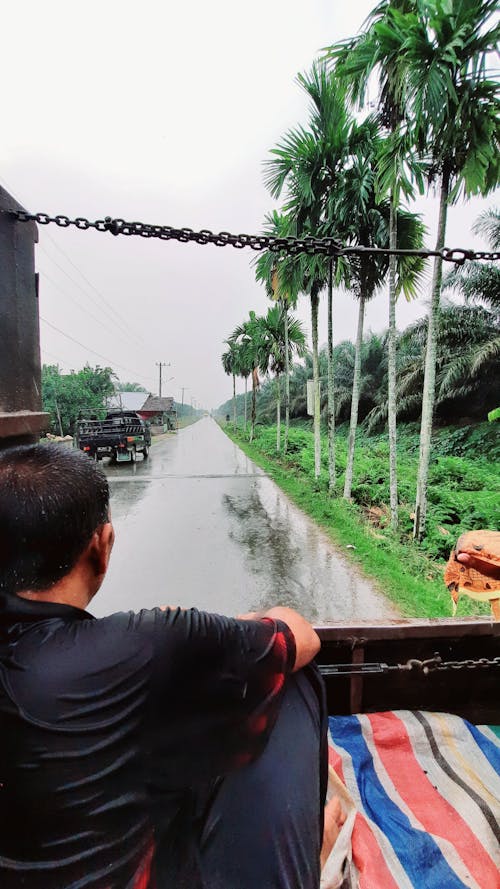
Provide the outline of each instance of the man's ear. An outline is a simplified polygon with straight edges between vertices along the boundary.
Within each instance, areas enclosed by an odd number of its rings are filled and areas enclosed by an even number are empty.
[[[97,577],[102,577],[106,574],[113,545],[114,544],[115,534],[113,526],[111,522],[108,522],[98,527],[94,533],[88,548],[88,556],[94,572]]]

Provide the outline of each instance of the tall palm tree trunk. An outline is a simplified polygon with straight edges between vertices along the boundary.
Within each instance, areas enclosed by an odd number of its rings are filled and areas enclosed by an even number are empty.
[[[257,380],[257,370],[255,367],[252,372],[252,396],[251,419],[251,427],[249,441],[252,442],[253,440],[255,427],[256,413],[256,402]]]
[[[333,260],[330,258],[329,267],[328,290],[328,399],[328,454],[329,476],[329,491],[331,495],[334,491],[336,480],[335,449],[335,406],[334,383],[333,348]]]
[[[246,435],[247,417],[247,377],[246,375],[244,379],[245,381],[245,391],[244,412],[244,419],[245,433]]]
[[[391,255],[389,259],[389,319],[388,342],[388,418],[389,452],[390,505],[391,517],[391,528],[396,531],[398,524],[398,496],[397,473],[397,415],[396,390],[396,256]],[[395,206],[393,193],[391,191],[390,200],[389,239],[389,246],[391,250],[396,249],[397,245],[397,211]]]
[[[420,446],[413,537],[418,540],[422,539],[425,530],[427,507],[427,486],[429,465],[435,392],[437,341],[442,275],[442,259],[438,255],[434,262],[431,302],[428,319],[428,327],[426,347],[420,440]],[[446,228],[450,175],[449,168],[445,166],[442,176],[436,250],[441,250],[444,245]]]
[[[279,374],[276,375],[276,382],[277,398],[276,402],[277,420],[277,431],[276,448],[278,454],[280,452],[281,444],[281,379]]]
[[[350,425],[348,441],[348,458],[347,462],[343,495],[344,499],[350,499],[351,495],[356,432],[357,428],[360,387],[361,367],[361,356],[366,296],[364,292],[360,295],[357,333],[355,351],[355,358],[350,421]]]
[[[313,420],[314,434],[314,470],[315,478],[319,479],[321,468],[321,449],[320,426],[320,395],[319,372],[318,341],[318,320],[319,296],[316,285],[313,286],[311,293],[311,313],[312,335],[312,349],[314,392],[314,416]]]
[[[285,407],[285,419],[284,442],[284,452],[286,455],[288,443],[290,416],[290,362],[289,347],[288,324],[288,305],[286,300],[283,301],[284,313],[284,342],[285,352],[284,361],[285,369],[284,373],[285,377],[284,395]]]
[[[236,403],[236,378],[234,372],[232,376],[233,382],[233,425],[235,431],[237,426]]]

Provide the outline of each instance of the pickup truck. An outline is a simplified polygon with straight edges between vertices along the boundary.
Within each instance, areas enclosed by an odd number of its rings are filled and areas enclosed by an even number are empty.
[[[137,452],[142,452],[144,460],[148,457],[151,440],[151,435],[148,424],[134,411],[127,411],[113,410],[108,412],[104,420],[97,420],[81,419],[78,424],[76,438],[77,447],[89,455],[92,459],[99,460],[106,456],[118,462],[135,462]]]

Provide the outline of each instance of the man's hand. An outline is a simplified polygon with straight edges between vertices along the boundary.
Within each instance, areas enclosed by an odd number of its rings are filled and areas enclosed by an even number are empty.
[[[300,670],[310,662],[320,650],[321,644],[319,637],[310,623],[296,611],[286,607],[278,606],[264,612],[255,612],[239,615],[237,619],[246,620],[257,620],[266,617],[281,621],[287,624],[294,636],[296,647],[296,657],[293,672]]]

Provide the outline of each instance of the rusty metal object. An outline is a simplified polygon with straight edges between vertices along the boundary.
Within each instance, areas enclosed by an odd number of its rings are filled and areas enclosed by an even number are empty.
[[[25,212],[4,189],[0,188],[0,328],[1,332],[0,365],[0,448],[20,443],[28,443],[37,440],[41,431],[48,425],[48,414],[43,413],[41,399],[41,374],[38,307],[38,282],[35,272],[34,249],[38,236],[36,225],[32,222],[27,225],[21,223],[11,212],[14,206],[18,214]]]

